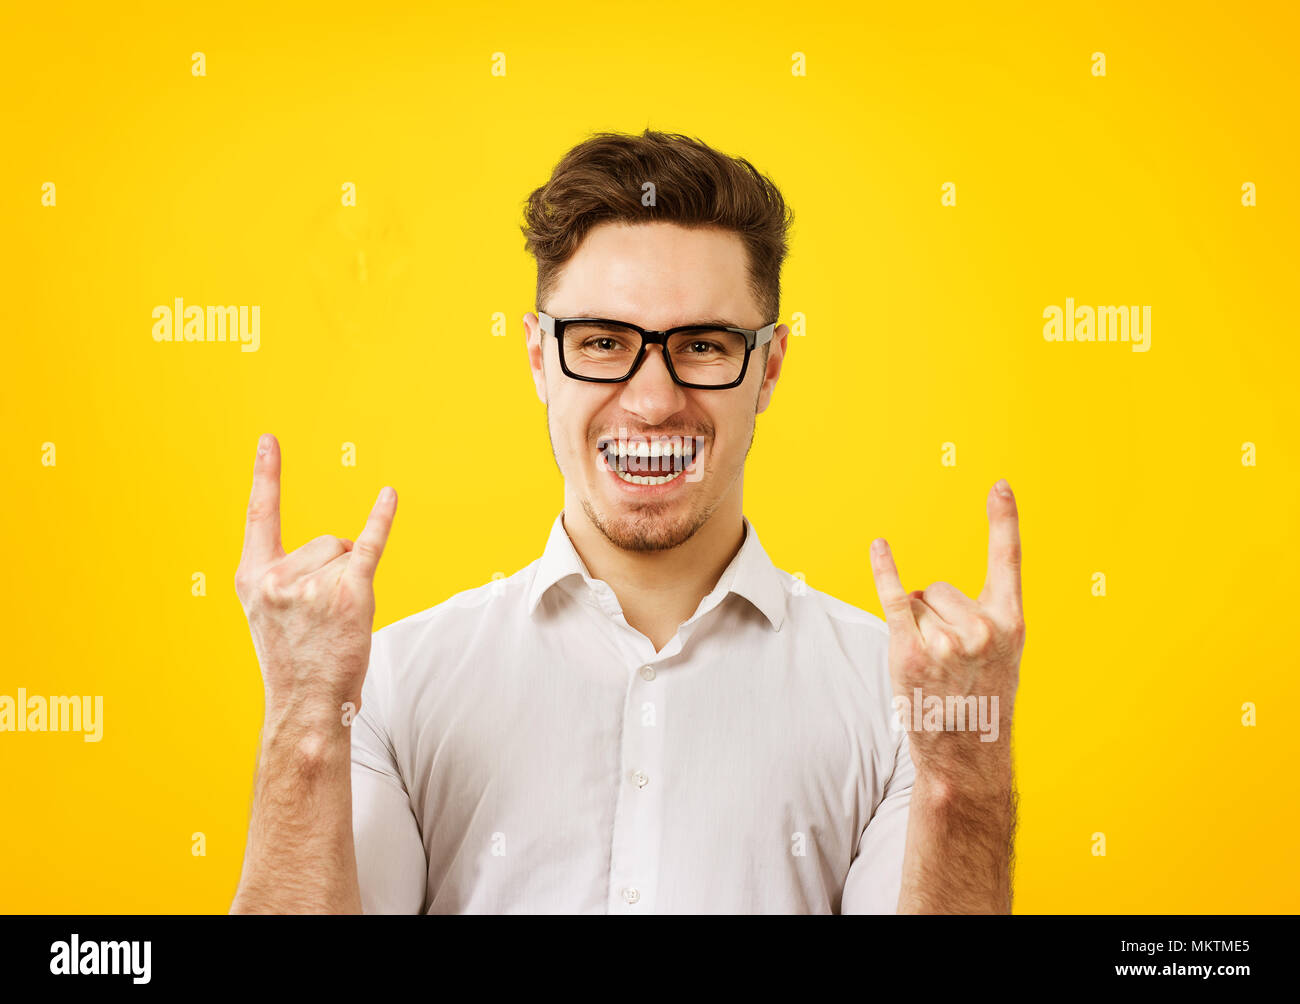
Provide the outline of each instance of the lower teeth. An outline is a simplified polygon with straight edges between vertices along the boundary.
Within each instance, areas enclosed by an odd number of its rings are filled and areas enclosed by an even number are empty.
[[[624,481],[630,483],[644,485],[659,485],[667,483],[673,480],[679,476],[681,472],[675,472],[665,476],[655,477],[653,476],[649,477],[629,474],[615,470],[613,471]]]

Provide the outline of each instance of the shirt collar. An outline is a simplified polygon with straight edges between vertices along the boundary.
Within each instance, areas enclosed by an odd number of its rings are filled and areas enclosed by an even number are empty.
[[[781,573],[777,570],[761,545],[754,527],[747,518],[743,518],[745,533],[744,541],[740,550],[724,571],[712,593],[702,602],[707,605],[717,595],[719,599],[733,592],[746,599],[766,617],[774,630],[780,630],[786,614],[786,593]],[[530,588],[527,608],[530,616],[534,614],[543,597],[553,586],[573,576],[579,576],[590,589],[594,582],[564,528],[562,512],[555,520]]]

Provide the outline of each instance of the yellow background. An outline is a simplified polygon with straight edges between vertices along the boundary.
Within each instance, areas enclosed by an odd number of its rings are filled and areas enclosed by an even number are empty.
[[[257,434],[272,430],[283,442],[285,545],[328,532],[355,537],[380,486],[393,483],[402,501],[378,579],[378,627],[527,564],[540,553],[562,496],[525,360],[520,317],[532,307],[534,271],[518,230],[523,200],[567,149],[596,129],[681,131],[751,160],[779,184],[797,213],[782,312],[807,315],[751,454],[746,508],[775,563],[849,603],[879,611],[865,552],[872,535],[890,538],[908,589],[942,578],[976,594],[984,576],[987,486],[1006,475],[1022,505],[1028,630],[1015,735],[1021,800],[1016,910],[1039,912],[1291,912],[1300,908],[1295,753],[1297,516],[1296,17],[1290,4],[1019,4],[997,7],[788,3],[620,5],[499,3],[487,7],[313,3],[114,8],[7,4],[0,29],[5,154],[0,159],[5,544],[3,694],[103,694],[106,732],[98,745],[73,734],[0,734],[0,909],[10,912],[226,911],[242,860],[262,699],[260,677],[233,585]],[[151,309],[178,296],[190,304],[260,304],[262,348],[153,342]],[[1042,309],[1077,302],[1153,306],[1152,348],[1044,342]],[[1258,467],[1241,465],[1244,441],[1257,443]],[[957,467],[940,465],[942,443],[957,444]],[[358,207],[340,207],[346,181],[357,184]],[[1241,206],[1245,181],[1258,185],[1258,207]],[[957,184],[957,207],[939,205],[946,181]],[[358,466],[342,466],[342,443],[357,444]],[[1258,726],[1240,724],[1245,701],[1258,705]],[[792,53],[806,53],[807,77],[791,75]],[[45,181],[57,184],[57,206],[39,204]],[[56,443],[57,466],[41,466],[42,443]],[[207,596],[190,595],[193,572],[207,575]],[[191,76],[193,51],[205,53],[207,77]],[[490,75],[492,53],[506,53],[506,76]],[[1096,571],[1107,574],[1108,596],[1090,594]],[[1107,76],[1091,74],[1094,51],[1106,53]]]

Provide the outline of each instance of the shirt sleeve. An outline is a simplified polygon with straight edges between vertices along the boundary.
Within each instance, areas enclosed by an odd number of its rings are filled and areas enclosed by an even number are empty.
[[[841,914],[896,914],[900,892],[909,807],[914,777],[907,733],[903,731],[895,755],[895,766],[882,798],[861,836],[857,854],[851,863],[846,879],[841,902]]]
[[[427,878],[427,862],[418,823],[398,767],[387,724],[391,681],[386,642],[381,631],[374,636],[369,669],[363,687],[361,708],[352,724],[351,745],[352,812],[355,852],[362,907],[364,914],[417,914],[423,912]]]

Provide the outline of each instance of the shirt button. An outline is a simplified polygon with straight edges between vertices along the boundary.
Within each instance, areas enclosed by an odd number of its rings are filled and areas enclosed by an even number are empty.
[[[655,679],[656,674],[655,669],[651,666],[647,665],[640,668],[640,674],[643,679],[647,681],[651,681]]]
[[[649,781],[648,774],[641,770],[637,770],[632,773],[631,777],[633,781],[639,789],[643,789],[647,786]]]
[[[639,901],[640,895],[639,891],[633,887],[628,887],[623,889],[622,895],[626,902],[630,905],[634,904]]]

